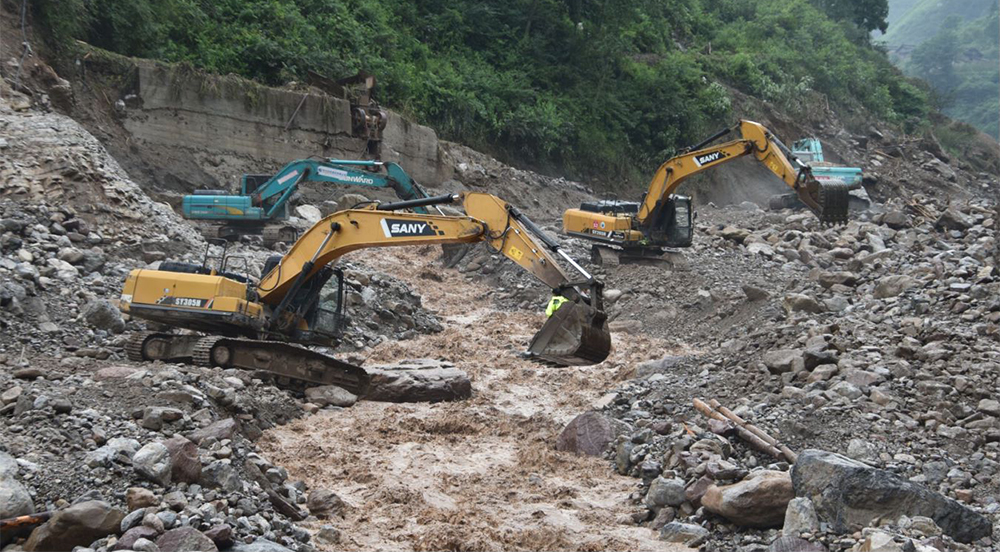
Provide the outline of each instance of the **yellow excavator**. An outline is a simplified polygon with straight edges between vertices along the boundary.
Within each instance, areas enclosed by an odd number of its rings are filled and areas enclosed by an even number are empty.
[[[121,310],[134,317],[200,333],[144,332],[132,336],[125,347],[128,358],[138,361],[160,360],[265,371],[288,385],[337,385],[362,396],[369,384],[365,370],[300,345],[336,346],[343,331],[343,273],[331,266],[339,257],[354,250],[376,247],[485,242],[546,284],[563,303],[530,342],[525,356],[550,365],[585,365],[603,362],[610,352],[611,340],[602,303],[602,283],[596,280],[518,209],[490,194],[466,192],[340,211],[321,220],[299,238],[285,255],[268,258],[259,281],[228,271],[224,253],[218,269],[187,263],[165,263],[158,269],[135,269],[127,276],[121,296]],[[458,202],[465,209],[465,216],[420,214],[403,210]],[[559,264],[558,256],[580,276],[573,281]]]
[[[693,239],[693,217],[690,197],[675,194],[680,185],[689,177],[751,154],[795,191],[799,199],[825,223],[843,223],[847,221],[849,192],[848,186],[838,183],[821,183],[813,177],[809,166],[803,163],[765,127],[752,121],[744,120],[737,125],[723,130],[662,164],[656,172],[641,202],[602,201],[585,203],[578,209],[565,210],[562,227],[566,234],[594,242],[594,258],[596,262],[608,254],[618,257],[621,262],[659,257],[666,248],[689,247]],[[737,130],[741,138],[714,145],[709,145]]]

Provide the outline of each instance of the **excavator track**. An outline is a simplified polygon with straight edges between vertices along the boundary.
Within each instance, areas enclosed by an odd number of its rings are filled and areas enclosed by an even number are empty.
[[[145,358],[143,354],[143,347],[147,339],[148,338],[155,334],[155,332],[140,332],[134,334],[129,338],[124,347],[127,358],[132,361],[140,362],[148,359]]]
[[[199,338],[192,351],[192,362],[197,365],[211,367],[235,368],[264,372],[280,380],[288,380],[304,386],[335,385],[345,389],[358,396],[366,394],[370,379],[364,369],[312,350],[284,342],[213,336]]]
[[[170,362],[182,362],[208,367],[238,368],[263,373],[275,378],[280,385],[300,391],[304,388],[320,385],[336,385],[362,397],[367,391],[371,379],[364,369],[312,350],[283,342],[212,336],[185,335],[155,332],[142,332],[132,335],[124,347],[128,359],[138,362],[160,360]]]

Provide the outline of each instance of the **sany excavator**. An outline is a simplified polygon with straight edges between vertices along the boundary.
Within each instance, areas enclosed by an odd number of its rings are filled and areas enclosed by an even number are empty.
[[[693,238],[691,198],[675,194],[680,185],[689,177],[747,155],[752,155],[786,183],[809,208],[825,223],[842,223],[847,221],[848,187],[838,182],[820,183],[812,176],[810,167],[800,161],[765,127],[755,122],[744,120],[734,127],[725,129],[662,164],[655,174],[641,202],[604,201],[585,203],[580,208],[564,211],[563,230],[569,235],[597,242],[594,246],[594,260],[602,259],[605,253],[618,256],[621,261],[656,258],[667,248],[689,247]],[[741,138],[716,145],[710,144],[738,129]]]
[[[330,266],[344,254],[363,248],[485,242],[567,299],[534,336],[526,352],[530,358],[554,365],[588,365],[602,362],[610,352],[610,335],[602,302],[602,286],[518,209],[489,194],[469,192],[344,210],[325,217],[303,234],[284,255],[269,258],[258,283],[225,271],[225,262],[220,265],[221,272],[194,264],[165,263],[160,270],[142,269],[132,270],[123,285],[121,310],[137,318],[204,333],[197,335],[150,331],[132,336],[126,346],[127,357],[134,360],[159,360],[266,371],[278,377],[314,385],[335,384],[362,396],[369,382],[363,369],[295,344],[335,346],[341,337],[343,314],[343,273]],[[465,208],[465,216],[431,215],[401,210],[458,202]],[[580,279],[572,280],[557,262],[557,255],[578,273]],[[337,301],[320,301],[334,293]]]
[[[229,194],[222,190],[199,190],[183,197],[182,211],[184,218],[208,222],[212,225],[202,230],[206,237],[234,240],[245,234],[262,234],[265,246],[280,242],[293,243],[298,236],[295,227],[280,222],[288,219],[288,204],[300,184],[310,182],[392,189],[401,200],[424,199],[427,195],[399,165],[391,162],[370,161],[301,159],[291,162],[273,175],[242,175],[239,194]],[[417,208],[417,212],[428,212],[423,208]]]

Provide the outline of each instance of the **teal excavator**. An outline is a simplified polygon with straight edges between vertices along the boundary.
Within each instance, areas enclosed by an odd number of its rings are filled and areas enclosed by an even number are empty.
[[[239,193],[232,194],[222,190],[197,190],[194,194],[184,196],[182,204],[183,216],[188,219],[208,222],[209,226],[200,228],[207,238],[220,238],[231,241],[248,234],[262,234],[265,246],[280,242],[293,243],[297,237],[297,229],[285,222],[289,216],[289,204],[299,185],[306,182],[313,182],[390,189],[402,200],[416,200],[428,197],[422,188],[396,163],[376,161],[324,159],[302,159],[289,163],[274,175],[247,174],[242,176]],[[428,214],[424,207],[416,207],[414,212]],[[358,206],[344,205],[345,210]]]

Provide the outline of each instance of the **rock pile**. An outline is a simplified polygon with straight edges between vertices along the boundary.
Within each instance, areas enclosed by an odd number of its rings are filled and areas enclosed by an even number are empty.
[[[877,540],[889,550],[934,546],[939,550],[986,549],[993,543],[993,527],[1000,519],[1000,411],[992,393],[998,386],[996,342],[1000,320],[994,213],[991,203],[974,200],[946,205],[924,202],[918,211],[893,202],[842,227],[820,228],[809,215],[708,210],[708,218],[726,220],[728,225],[703,225],[704,240],[685,253],[692,272],[642,267],[606,268],[612,317],[628,317],[687,352],[632,366],[634,378],[621,386],[601,414],[631,427],[607,447],[617,471],[643,479],[643,490],[635,494],[635,521],[663,532],[664,539],[702,544],[709,550],[871,550]],[[692,398],[715,398],[796,450],[825,449],[847,454],[832,463],[853,469],[850,481],[821,476],[827,453],[803,453],[789,475],[789,465],[755,451],[691,408]],[[681,526],[693,524],[708,530],[707,536]],[[722,259],[731,268],[714,271]]]

